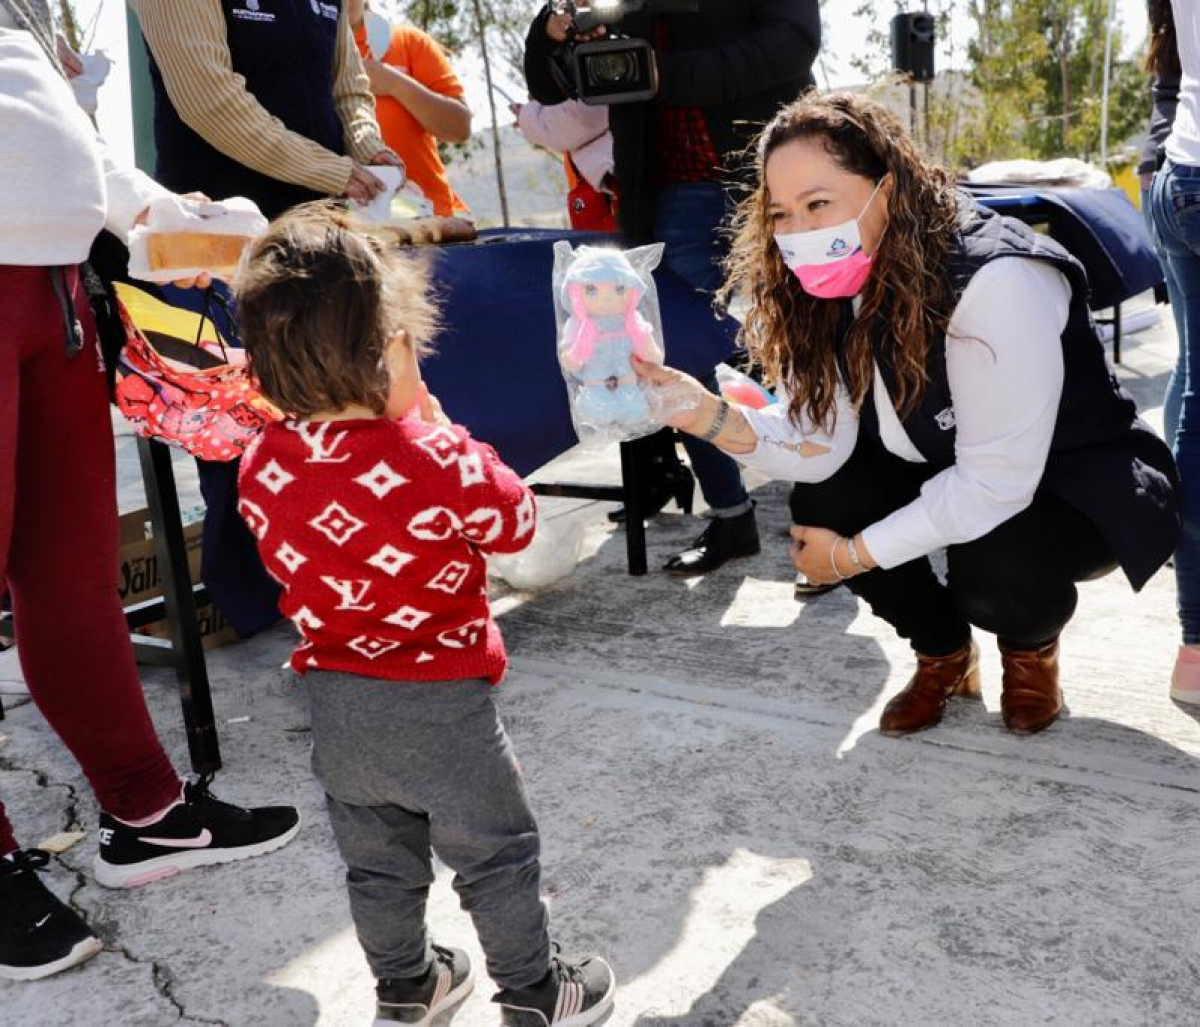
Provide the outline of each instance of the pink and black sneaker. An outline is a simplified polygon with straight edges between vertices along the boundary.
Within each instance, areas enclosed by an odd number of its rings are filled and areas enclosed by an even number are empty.
[[[100,844],[94,867],[98,883],[109,888],[132,888],[196,867],[231,862],[265,854],[286,845],[300,829],[299,811],[290,806],[245,809],[220,801],[207,790],[212,777],[205,775],[198,781],[183,784],[180,799],[153,823],[135,826],[102,812],[100,818]]]
[[[527,988],[502,990],[492,999],[501,1006],[501,1027],[590,1027],[604,1023],[611,1016],[614,1006],[615,978],[612,970],[604,960],[596,956],[573,959],[562,958],[556,945],[550,968],[543,980]]]

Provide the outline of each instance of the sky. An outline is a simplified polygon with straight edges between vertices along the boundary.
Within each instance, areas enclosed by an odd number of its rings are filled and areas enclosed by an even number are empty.
[[[105,49],[116,64],[100,95],[99,126],[117,155],[132,161],[132,128],[130,124],[128,70],[125,37],[125,6],[122,0],[74,0],[74,7],[82,26],[95,25],[94,48]],[[823,88],[855,84],[860,78],[850,65],[849,58],[862,45],[870,25],[870,19],[854,17],[855,0],[833,0],[824,10],[828,29],[817,71],[818,82]],[[474,123],[477,129],[490,125],[481,62],[473,55],[461,55],[456,61],[456,68],[464,83],[467,100],[475,114]],[[1116,16],[1125,28],[1125,38],[1135,46],[1143,39],[1146,27],[1145,0],[1113,0]],[[904,6],[891,0],[874,0],[875,18],[885,28],[892,14],[901,9],[921,9],[918,1]],[[524,90],[518,82],[500,81],[502,89],[519,100]],[[506,105],[497,98],[497,114],[501,123],[511,120]],[[541,5],[535,0],[530,0],[531,15]],[[970,28],[964,20],[961,30],[965,34]]]

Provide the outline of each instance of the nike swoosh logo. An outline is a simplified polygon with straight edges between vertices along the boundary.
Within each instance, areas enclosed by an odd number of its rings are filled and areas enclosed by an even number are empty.
[[[34,927],[39,928],[49,920],[52,914],[48,914],[35,923]]]
[[[197,836],[190,838],[162,838],[139,836],[138,840],[144,843],[163,847],[184,848],[201,848],[210,845],[212,841],[212,835],[208,829],[204,829]]]

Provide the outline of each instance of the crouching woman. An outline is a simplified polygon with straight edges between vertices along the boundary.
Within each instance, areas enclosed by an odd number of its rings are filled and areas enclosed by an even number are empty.
[[[899,123],[881,106],[862,97],[836,94],[806,97],[781,110],[759,138],[757,187],[740,208],[724,296],[741,295],[750,303],[742,334],[749,353],[776,387],[780,403],[759,411],[730,406],[675,370],[640,363],[639,374],[658,385],[690,390],[697,405],[672,419],[673,426],[707,440],[773,478],[792,481],[793,555],[797,568],[817,583],[841,580],[914,647],[917,672],[882,713],[881,731],[903,735],[938,724],[950,697],[979,694],[978,652],[971,625],[998,635],[1003,667],[1002,714],[1010,731],[1032,734],[1052,724],[1062,709],[1058,664],[1059,635],[1077,608],[1077,584],[1121,568],[1136,591],[1165,562],[1178,536],[1177,477],[1169,450],[1137,416],[1134,403],[1113,376],[1089,316],[1085,270],[1066,250],[1022,224],[987,210],[956,189],[948,172],[922,159]],[[946,582],[931,569],[929,555],[946,549]]]

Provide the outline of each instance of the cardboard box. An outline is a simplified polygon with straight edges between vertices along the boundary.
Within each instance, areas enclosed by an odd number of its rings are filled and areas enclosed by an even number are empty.
[[[162,596],[162,575],[150,530],[148,510],[143,508],[120,517],[120,539],[118,592],[125,607]],[[238,637],[214,604],[206,602],[196,610],[204,649],[212,649],[234,640]],[[188,555],[189,571],[193,585],[200,580],[202,520],[193,520],[184,524],[184,537]],[[169,638],[168,627],[164,619],[138,629],[140,634],[161,638]]]

